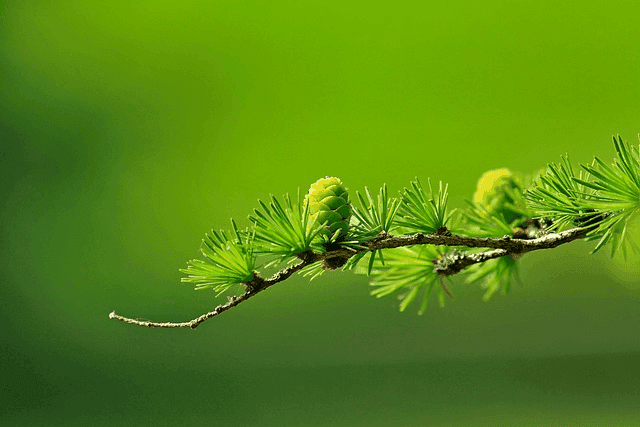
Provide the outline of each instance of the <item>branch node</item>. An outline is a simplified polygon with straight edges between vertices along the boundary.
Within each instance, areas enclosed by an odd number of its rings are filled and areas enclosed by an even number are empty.
[[[316,255],[312,250],[308,250],[303,252],[302,252],[295,255],[297,258],[303,261],[307,261],[308,260]]]
[[[254,277],[250,280],[252,281],[246,282],[244,283],[246,287],[246,293],[256,293],[260,291],[265,285],[266,281],[261,277],[257,271],[254,271]]]
[[[338,269],[342,267],[346,264],[350,257],[342,256],[339,256],[335,257],[325,258],[322,263],[324,271],[325,269],[334,270]]]
[[[435,235],[442,236],[452,236],[452,234],[450,230],[444,225],[440,227],[434,232]]]

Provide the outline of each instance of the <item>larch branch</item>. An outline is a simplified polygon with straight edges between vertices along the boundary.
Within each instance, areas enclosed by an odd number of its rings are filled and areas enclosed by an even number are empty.
[[[301,262],[282,269],[268,279],[264,279],[256,271],[253,279],[246,283],[246,292],[238,296],[228,297],[228,302],[218,306],[212,311],[186,322],[152,322],[129,318],[110,312],[109,318],[131,324],[153,328],[187,328],[194,329],[204,322],[232,308],[274,285],[287,279],[293,274],[316,262],[339,258],[347,259],[357,254],[382,249],[389,249],[407,246],[430,244],[434,245],[459,246],[473,248],[488,248],[493,250],[477,253],[455,252],[448,254],[434,261],[434,271],[443,276],[450,276],[458,273],[468,266],[507,255],[519,255],[536,250],[553,248],[585,237],[590,229],[575,228],[559,233],[551,233],[541,237],[532,239],[515,239],[509,236],[498,238],[484,238],[459,236],[444,230],[428,235],[421,233],[399,236],[384,235],[374,241],[362,244],[365,248],[357,250],[344,248],[320,254],[309,251],[297,255]]]

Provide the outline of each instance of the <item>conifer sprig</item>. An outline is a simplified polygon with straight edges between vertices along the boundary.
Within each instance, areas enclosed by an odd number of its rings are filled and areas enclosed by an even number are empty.
[[[421,303],[418,313],[422,315],[426,310],[431,292],[434,286],[442,278],[434,270],[433,261],[442,255],[434,246],[420,246],[418,247],[403,247],[386,251],[384,263],[377,259],[371,271],[362,266],[357,267],[355,271],[359,274],[370,274],[372,278],[370,283],[375,289],[369,293],[379,298],[398,292],[400,301],[399,310],[403,311],[417,298],[422,290]],[[444,297],[443,288],[439,288],[441,295],[440,302],[444,304]]]
[[[430,179],[428,180],[429,192],[427,194],[417,176],[410,184],[410,188],[405,188],[402,197],[396,220],[396,224],[404,228],[409,232],[421,232],[427,234],[433,233],[441,227],[445,227],[453,212],[447,213],[448,189],[448,185],[443,186],[442,181],[440,181],[438,191],[434,193]]]
[[[288,194],[283,195],[283,204],[273,194],[269,205],[259,200],[260,208],[254,210],[254,214],[249,216],[249,220],[255,225],[255,241],[258,253],[275,255],[282,260],[309,251],[314,240],[323,230],[323,225],[311,220],[308,200],[301,200],[300,190],[298,190],[297,199],[294,203]]]
[[[611,257],[620,249],[626,257],[627,246],[637,251],[636,244],[628,238],[628,226],[640,213],[640,162],[637,148],[624,141],[619,136],[613,138],[617,157],[610,166],[595,156],[592,165],[581,165],[583,170],[576,176],[566,155],[560,164],[550,164],[545,175],[525,195],[530,205],[540,217],[551,218],[554,223],[549,229],[560,229],[578,226],[589,230],[586,240],[599,240],[592,253],[597,251],[607,244],[611,243]]]
[[[504,216],[496,212],[489,211],[486,207],[478,203],[467,201],[467,209],[463,213],[466,234],[479,237],[499,237],[512,234],[514,226],[522,221],[519,219],[514,220],[511,224],[507,223]]]
[[[532,211],[528,208],[523,195],[523,184],[530,179],[519,174],[513,174],[507,168],[486,172],[479,181],[473,202],[468,202],[468,208],[463,214],[466,234],[471,236],[486,237],[510,236],[524,238],[531,238],[527,231],[531,225]],[[488,260],[482,263],[472,265],[465,270],[467,274],[466,283],[480,283],[487,291],[483,298],[486,302],[497,290],[502,289],[505,293],[509,292],[513,277],[517,279],[518,269],[517,259],[510,255],[505,255],[498,258]]]
[[[200,249],[205,260],[196,259],[188,262],[187,268],[179,270],[189,275],[181,279],[182,282],[195,283],[195,289],[201,289],[212,288],[218,295],[226,291],[232,286],[249,282],[253,279],[256,258],[253,249],[253,233],[246,232],[243,240],[242,233],[238,229],[235,221],[231,220],[232,224],[232,233],[230,237],[226,231],[211,230],[211,234],[207,234]]]
[[[501,289],[507,294],[510,292],[511,286],[514,280],[520,281],[517,260],[511,255],[507,255],[499,258],[489,260],[481,264],[477,264],[470,266],[467,272],[470,273],[466,278],[466,283],[475,283],[481,281],[484,288],[487,289],[483,297],[483,301],[488,301],[494,293]]]
[[[593,215],[595,211],[591,202],[595,192],[587,187],[589,176],[581,171],[576,177],[568,155],[562,156],[559,164],[552,163],[548,165],[546,173],[542,175],[532,188],[525,192],[525,197],[529,203],[530,208],[534,210],[537,217],[553,219],[553,223],[548,230],[566,229],[580,224],[581,219],[583,224],[598,215]]]
[[[609,166],[596,156],[592,165],[581,165],[594,179],[590,181],[575,179],[581,184],[595,191],[590,200],[592,209],[602,213],[595,229],[590,233],[589,238],[601,238],[593,251],[594,253],[607,243],[611,243],[611,256],[613,257],[617,251],[622,250],[624,257],[628,247],[638,252],[636,244],[628,237],[628,229],[631,221],[637,220],[640,215],[640,162],[639,149],[625,141],[620,136],[613,138],[614,145],[618,158],[614,159],[613,164]]]
[[[398,199],[389,197],[387,185],[383,184],[375,200],[367,187],[365,188],[366,200],[360,192],[355,192],[362,209],[352,209],[357,220],[357,224],[361,226],[364,230],[376,233],[391,233],[394,227],[394,220],[400,204]]]
[[[389,197],[387,186],[384,184],[380,189],[377,199],[372,196],[367,187],[365,187],[366,200],[359,192],[356,192],[357,198],[361,206],[360,209],[354,207],[353,212],[355,217],[354,228],[361,233],[363,240],[369,241],[374,239],[378,236],[384,236],[390,234],[395,228],[394,221],[400,205],[399,199]],[[367,272],[370,275],[376,255],[383,265],[384,261],[382,250],[374,250],[370,252]],[[366,252],[357,254],[350,258],[344,269],[350,269],[356,266],[366,254]]]

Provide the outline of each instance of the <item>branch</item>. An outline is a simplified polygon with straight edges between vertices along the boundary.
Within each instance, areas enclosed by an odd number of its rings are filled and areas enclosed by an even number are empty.
[[[321,254],[307,251],[297,255],[302,261],[279,271],[268,279],[262,278],[258,272],[254,272],[254,278],[245,284],[247,291],[239,296],[228,297],[228,303],[218,306],[212,311],[186,322],[152,322],[129,318],[118,315],[114,311],[109,314],[109,318],[131,324],[153,328],[187,328],[194,329],[204,322],[232,308],[274,285],[287,279],[296,272],[318,261],[324,261],[324,268],[333,269],[340,267],[351,257],[357,254],[382,249],[386,249],[425,244],[482,248],[490,248],[495,250],[472,254],[461,252],[453,252],[434,261],[434,270],[443,276],[454,275],[471,265],[507,255],[519,255],[536,250],[552,248],[585,237],[590,229],[576,228],[559,233],[552,233],[536,239],[516,239],[506,236],[499,238],[482,238],[453,235],[445,229],[439,230],[434,234],[428,235],[421,233],[405,236],[384,235],[370,243],[363,243],[366,248],[355,250],[342,248]]]
[[[109,314],[109,318],[121,321],[125,323],[154,328],[186,328],[195,329],[203,322],[216,316],[232,308],[271,286],[288,278],[293,274],[306,266],[311,264],[317,261],[314,256],[308,256],[306,260],[281,270],[268,279],[263,279],[258,272],[254,272],[254,277],[250,282],[246,283],[247,290],[243,295],[228,297],[228,302],[223,305],[219,305],[212,311],[204,314],[187,322],[173,323],[175,322],[155,322],[145,321],[124,317],[117,314],[113,311]]]
[[[590,230],[588,229],[576,228],[559,233],[552,233],[540,238],[528,240],[524,239],[511,239],[508,235],[502,238],[503,243],[499,243],[498,249],[475,254],[455,253],[436,260],[434,270],[443,276],[448,276],[456,274],[468,266],[504,256],[509,254],[519,256],[525,253],[541,249],[549,249],[579,239],[584,238]]]

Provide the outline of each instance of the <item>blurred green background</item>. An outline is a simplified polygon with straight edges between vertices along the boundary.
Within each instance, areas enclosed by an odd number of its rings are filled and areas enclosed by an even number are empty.
[[[472,197],[478,177],[486,170],[503,167],[530,174],[568,151],[574,163],[613,158],[612,134],[636,143],[640,125],[640,5],[635,1],[583,2],[539,1],[360,2],[310,1],[0,1],[1,278],[0,421],[3,425],[132,425],[353,426],[638,425],[640,396],[640,259],[610,260],[606,254],[587,255],[594,244],[579,242],[527,255],[522,261],[523,284],[483,304],[481,288],[457,280],[449,287],[456,296],[443,310],[434,305],[420,318],[415,305],[399,314],[396,300],[371,298],[366,278],[338,271],[311,282],[297,276],[194,330],[149,330],[108,320],[108,312],[160,321],[188,321],[218,304],[212,293],[181,284],[178,269],[197,256],[200,240],[210,228],[227,228],[231,216],[244,226],[258,199],[306,188],[325,174],[339,176],[352,191],[387,185],[396,192],[416,176],[449,182],[452,208]]]

